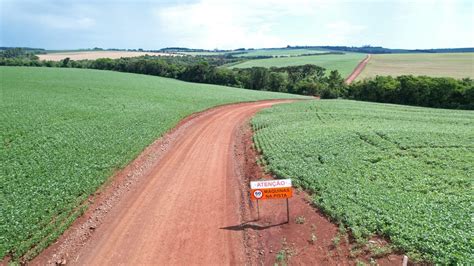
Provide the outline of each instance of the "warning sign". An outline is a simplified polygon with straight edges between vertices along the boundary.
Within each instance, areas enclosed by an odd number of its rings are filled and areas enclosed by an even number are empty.
[[[273,188],[288,187],[292,187],[292,184],[291,179],[281,179],[277,180],[271,180],[255,181],[251,181],[250,183],[251,189],[256,189]]]
[[[255,199],[261,199],[263,195],[263,192],[260,190],[253,190],[253,194],[252,192],[253,197],[255,197]]]
[[[291,179],[284,179],[280,180],[276,180],[254,181],[251,182],[251,200],[278,199],[292,198],[292,194]]]
[[[289,188],[272,188],[259,190],[259,189],[255,190],[251,190],[251,198],[254,200],[276,199],[280,199],[291,198],[292,196],[292,189],[291,187]]]

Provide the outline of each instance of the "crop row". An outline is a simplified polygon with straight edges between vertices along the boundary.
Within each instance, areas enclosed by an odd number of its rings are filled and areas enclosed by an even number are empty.
[[[81,203],[102,184],[115,171],[123,167],[147,146],[187,115],[216,105],[232,102],[274,98],[288,98],[292,95],[252,91],[220,86],[187,83],[170,79],[140,75],[89,70],[9,67],[0,67],[1,84],[0,119],[0,135],[3,143],[0,147],[0,260],[9,253],[15,260],[30,250],[28,258],[34,255],[57,237],[82,211]]]
[[[416,254],[426,260],[441,263],[472,263],[474,246],[472,239],[473,196],[472,191],[474,160],[474,112],[444,110],[338,100],[325,100],[282,105],[260,112],[252,121],[256,133],[254,139],[264,158],[270,171],[283,178],[293,178],[295,184],[312,191],[314,202],[324,211],[338,221],[350,228],[356,239],[365,239],[375,234],[387,237],[394,246],[412,255]]]

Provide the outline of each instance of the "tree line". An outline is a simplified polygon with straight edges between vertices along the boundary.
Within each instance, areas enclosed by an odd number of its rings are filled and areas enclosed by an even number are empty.
[[[372,79],[368,79],[354,83],[347,87],[345,94],[345,98],[368,101],[430,107],[456,109],[467,109],[474,110],[474,81],[469,78],[459,79],[439,77],[403,75],[395,78],[390,76],[378,76]]]
[[[336,98],[340,96],[344,85],[344,80],[336,69],[327,74],[324,68],[314,65],[308,65],[273,68],[256,67],[240,69],[232,69],[218,66],[236,61],[225,57],[217,57],[207,58],[187,56],[147,56],[115,59],[103,58],[92,60],[71,60],[67,58],[60,61],[42,61],[32,58],[25,57],[7,58],[0,56],[0,65],[15,66],[55,67],[68,68],[81,68],[105,70],[152,75],[178,79],[184,81],[222,85],[257,90],[275,91],[306,95],[320,96],[324,98]]]
[[[152,75],[178,79],[191,82],[215,84],[257,90],[273,91],[315,96],[327,99],[340,97],[349,99],[440,108],[465,109],[474,109],[474,81],[469,78],[459,80],[453,78],[418,76],[405,75],[394,78],[390,76],[380,76],[346,85],[343,78],[336,69],[329,72],[323,68],[312,64],[296,66],[264,68],[260,67],[230,69],[220,66],[235,62],[240,59],[221,57],[165,56],[148,56],[114,59],[103,58],[95,60],[71,60],[67,58],[57,62],[53,61],[41,61],[30,51],[24,51],[16,49],[11,51],[7,50],[0,52],[0,65],[75,68],[81,68],[107,70]]]

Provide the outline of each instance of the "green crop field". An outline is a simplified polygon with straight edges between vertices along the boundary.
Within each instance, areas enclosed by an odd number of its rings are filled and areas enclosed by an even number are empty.
[[[460,263],[467,265],[474,263],[473,252],[474,248],[472,223],[474,195],[472,191],[474,167],[474,112],[413,107],[342,100],[321,100],[280,105],[261,111],[252,122],[256,134],[254,139],[266,162],[269,170],[283,178],[293,178],[294,183],[312,192],[314,202],[330,216],[350,228],[355,238],[362,241],[374,233],[387,237],[394,247],[408,253],[411,258],[420,257],[424,260],[444,264]]]
[[[210,51],[208,52],[178,52],[178,54],[182,54],[196,56],[214,56],[227,54],[227,52],[216,52]],[[230,53],[232,53],[231,51]]]
[[[0,259],[9,254],[16,258],[28,252],[27,256],[34,255],[57,237],[81,212],[82,208],[76,208],[117,170],[123,167],[140,153],[143,149],[189,114],[217,105],[241,101],[281,98],[292,98],[298,96],[286,94],[256,91],[211,85],[190,83],[159,77],[104,71],[75,69],[0,67],[1,86],[0,117],[2,144],[0,150]]]
[[[474,78],[474,53],[436,53],[432,54],[388,54],[372,55],[366,67],[359,76],[358,80],[379,75],[388,75],[395,76],[411,74],[414,75],[422,75],[442,77],[446,77],[463,78],[467,77]]]
[[[178,52],[181,54],[191,55],[200,56],[198,55],[206,56],[232,54],[237,53],[233,56],[238,57],[264,56],[273,56],[277,57],[280,56],[284,57],[293,56],[299,56],[305,54],[317,54],[329,52],[329,50],[317,49],[309,49],[305,48],[299,49],[288,49],[282,48],[280,49],[258,49],[241,51],[219,52],[215,52],[211,51],[207,52]]]
[[[246,53],[234,55],[237,57],[241,57],[262,56],[271,56],[278,57],[299,56],[305,54],[317,54],[329,52],[328,50],[306,49],[256,49],[254,50],[247,50],[244,52]]]
[[[325,68],[329,70],[338,70],[343,77],[349,76],[361,60],[365,58],[366,54],[356,53],[348,53],[344,54],[316,55],[310,56],[288,57],[276,58],[260,59],[249,60],[229,67],[236,68],[265,67],[280,67],[301,65],[308,64],[312,64],[320,66]]]

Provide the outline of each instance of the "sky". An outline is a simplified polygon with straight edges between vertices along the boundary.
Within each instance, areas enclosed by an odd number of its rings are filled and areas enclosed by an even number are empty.
[[[0,46],[14,46],[53,49],[110,48],[145,49],[150,50],[168,47],[182,47],[212,49],[225,49],[279,47],[301,45],[333,45],[358,46],[367,45],[411,49],[474,47],[474,1],[468,0],[299,0],[116,0],[0,0]]]

